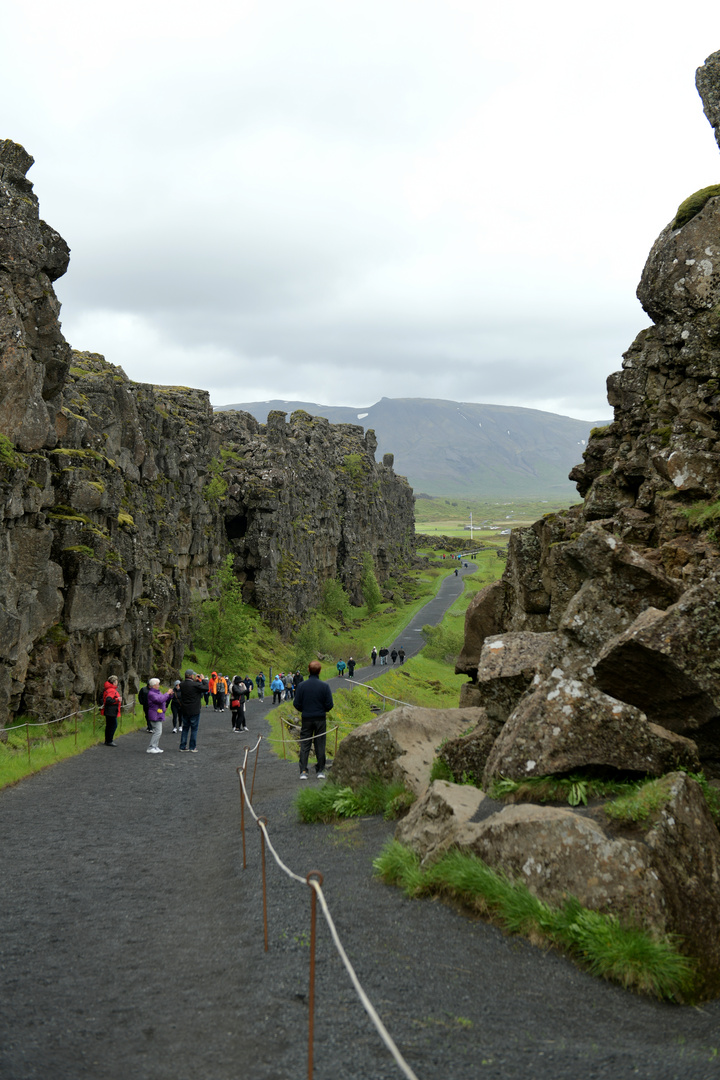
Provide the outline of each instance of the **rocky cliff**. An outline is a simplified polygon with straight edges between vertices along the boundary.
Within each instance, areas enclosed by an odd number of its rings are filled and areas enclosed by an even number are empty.
[[[512,533],[506,573],[476,597],[467,615],[465,643],[456,671],[469,675],[460,704],[484,707],[485,717],[474,733],[447,750],[457,776],[466,768],[482,776],[485,789],[500,776],[518,780],[547,775],[590,774],[662,777],[681,766],[720,780],[720,276],[720,185],[691,195],[656,239],[637,292],[653,325],[642,331],[625,355],[622,370],[608,379],[608,398],[615,411],[613,423],[593,433],[581,465],[572,470],[583,504]],[[585,863],[586,839],[572,844],[558,832],[550,843],[549,811],[526,811],[521,825],[498,813],[496,827],[485,826],[485,855],[508,872],[524,874],[542,896],[565,890],[590,899],[591,905],[627,912],[632,874],[650,873],[649,883],[660,888],[658,927],[680,931],[703,961],[706,992],[720,993],[720,907],[717,900],[720,864],[717,830],[695,808],[697,794],[672,782],[667,792],[686,791],[683,813],[662,797],[653,811],[667,843],[658,861],[655,832],[633,839],[646,854],[623,885],[618,868],[629,847],[604,862]],[[698,72],[697,85],[713,128],[720,134],[720,53],[714,53]],[[595,842],[602,848],[612,844],[605,818]],[[568,865],[559,872],[553,844],[565,846]],[[694,819],[701,847],[686,860]],[[688,912],[695,906],[704,926],[691,926]],[[593,895],[591,879],[604,886]]]
[[[88,703],[109,672],[117,673],[127,694],[152,673],[167,678],[177,670],[187,639],[191,596],[205,595],[212,570],[231,552],[247,598],[280,630],[289,631],[319,599],[323,580],[337,576],[357,598],[363,552],[372,553],[380,582],[412,555],[414,531],[412,490],[388,465],[375,463],[375,435],[351,424],[335,426],[297,411],[289,420],[275,412],[264,426],[244,412],[213,414],[205,391],[134,383],[99,354],[73,352],[62,335],[53,283],[68,268],[69,250],[63,239],[40,219],[37,199],[25,175],[33,160],[20,145],[0,142],[0,552],[0,727],[17,712],[47,717],[76,702]]]

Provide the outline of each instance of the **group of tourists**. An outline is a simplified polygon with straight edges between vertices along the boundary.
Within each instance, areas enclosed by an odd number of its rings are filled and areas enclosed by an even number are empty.
[[[259,701],[264,699],[265,676],[261,670],[254,681],[247,675],[243,678],[236,676],[229,684],[227,678],[220,673],[213,672],[208,680],[209,692],[213,699],[213,707],[215,712],[225,712],[229,700],[231,712],[234,707],[233,702],[241,698],[246,700],[250,698],[253,689],[257,687]],[[205,695],[205,703],[208,704],[208,695]]]
[[[197,734],[203,700],[207,705],[212,692],[215,711],[224,711],[224,704],[220,709],[216,703],[219,694],[227,694],[230,704],[233,732],[248,731],[245,721],[245,704],[253,687],[252,680],[235,676],[226,691],[218,688],[221,674],[213,672],[210,680],[188,668],[183,680],[176,680],[171,690],[161,691],[159,678],[151,678],[137,696],[145,712],[147,729],[151,736],[147,754],[163,753],[159,743],[168,706],[172,709],[173,732],[180,733],[180,752],[197,753]],[[290,679],[290,697],[296,710],[301,713],[300,752],[300,779],[308,779],[308,761],[311,745],[315,750],[317,776],[322,780],[325,776],[326,715],[334,705],[330,687],[319,678],[321,664],[314,660],[308,666],[309,676],[305,681],[298,671]],[[118,687],[118,676],[110,675],[104,684],[101,711],[105,719],[105,746],[118,746],[114,739],[122,700]],[[254,682],[262,701],[265,681],[261,672]],[[284,694],[288,691],[284,681],[289,676],[275,676],[270,688],[279,680]],[[215,679],[215,690],[211,691],[211,679]]]
[[[272,680],[270,686],[273,695],[272,704],[278,704],[282,701],[288,701],[293,700],[296,690],[303,681],[303,677],[298,670],[294,673],[290,673],[279,672]]]
[[[180,734],[180,752],[196,752],[197,732],[203,700],[209,700],[209,681],[188,668],[184,680],[176,680],[171,690],[162,692],[159,679],[151,678],[138,694],[138,700],[143,708],[150,740],[146,753],[155,754],[162,753],[159,743],[168,705],[170,705],[174,732]],[[119,712],[122,705],[117,676],[113,675],[104,684],[101,711],[105,718],[105,745],[113,747],[117,745],[114,740]]]
[[[393,666],[399,658],[401,666],[405,661],[406,653],[402,645],[397,650],[394,645],[391,650],[384,646],[379,650],[374,646],[371,655],[372,664],[374,667],[379,656],[380,666],[387,666],[389,656]]]

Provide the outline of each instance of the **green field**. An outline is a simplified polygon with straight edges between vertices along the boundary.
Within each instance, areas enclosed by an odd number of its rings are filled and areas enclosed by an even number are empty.
[[[546,514],[567,509],[575,500],[480,500],[438,496],[417,498],[415,502],[416,532],[429,535],[468,536],[468,547],[473,539],[506,544],[508,532],[511,528],[529,525]],[[471,513],[473,526],[472,533],[469,528]]]

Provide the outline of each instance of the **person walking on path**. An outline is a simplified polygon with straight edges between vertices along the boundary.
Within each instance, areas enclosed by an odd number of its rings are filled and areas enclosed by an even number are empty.
[[[137,699],[144,711],[147,732],[151,734],[152,730],[150,726],[149,715],[149,706],[148,699],[149,685],[146,684],[139,690]]]
[[[255,680],[255,684],[257,688],[258,694],[258,698],[260,701],[264,701],[264,692],[266,680],[264,675],[261,670],[257,675]]]
[[[218,711],[217,694],[217,687],[218,677],[217,673],[213,671],[208,681],[209,691],[213,699],[213,705],[214,711]]]
[[[375,666],[378,653],[376,647],[374,646],[371,653],[372,666]]]
[[[379,650],[380,662],[380,666],[387,666],[387,658],[389,650],[384,646]]]
[[[228,691],[228,683],[226,678],[220,673],[218,673],[217,686],[217,691],[218,711],[222,712],[225,711],[226,703],[226,698]]]
[[[240,732],[247,729],[245,723],[245,697],[250,695],[249,694],[245,683],[238,674],[234,679],[231,685],[230,692],[230,702],[232,726],[233,732]]]
[[[180,684],[179,693],[183,718],[181,738],[179,748],[180,752],[197,752],[196,742],[203,694],[208,688],[208,682],[188,668],[185,673],[185,678]]]
[[[342,678],[346,669],[346,662],[342,659],[338,661],[336,665],[338,673],[338,676]]]
[[[356,663],[352,657],[350,657],[347,665],[348,675],[351,680],[354,676],[354,672]]]
[[[394,648],[393,648],[390,654],[393,666],[395,665],[398,655],[398,651]]]
[[[401,645],[398,651],[398,656],[401,666],[404,662],[405,656],[406,654],[404,649]]]
[[[281,702],[283,691],[284,693],[284,684],[279,674],[274,677],[271,683],[270,689],[272,690],[273,696],[273,705],[278,704]]]
[[[308,667],[309,677],[302,682],[296,691],[293,703],[294,707],[301,715],[300,749],[299,760],[301,780],[308,780],[307,766],[312,742],[316,758],[316,774],[318,779],[325,779],[326,716],[334,706],[332,693],[328,684],[320,679],[321,664],[315,660],[310,662]]]
[[[165,718],[165,713],[167,705],[174,695],[172,689],[166,693],[161,692],[159,679],[151,678],[148,684],[148,712],[149,722],[152,732],[149,746],[146,752],[152,754],[163,753],[158,744],[162,733],[162,723]]]
[[[121,696],[117,688],[118,684],[118,677],[113,675],[105,682],[103,692],[103,701],[101,713],[105,718],[105,734],[104,745],[116,747],[118,743],[114,742],[114,735],[117,728],[118,717],[122,702]]]
[[[175,680],[173,687],[173,695],[171,701],[171,707],[173,728],[172,729],[173,733],[177,733],[181,730],[182,722],[179,693],[180,680]]]
[[[292,700],[294,695],[294,683],[292,674],[287,673],[282,676],[285,691],[284,696],[284,700]]]

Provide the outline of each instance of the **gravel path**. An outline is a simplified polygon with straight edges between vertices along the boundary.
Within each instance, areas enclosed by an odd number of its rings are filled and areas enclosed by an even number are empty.
[[[243,870],[236,768],[256,735],[270,731],[264,715],[270,706],[254,700],[249,704],[247,736],[231,733],[230,714],[203,710],[196,754],[177,754],[178,737],[164,731],[161,755],[147,755],[144,731],[121,736],[116,750],[99,746],[0,793],[2,846],[0,965],[0,1076],[5,1080],[147,1080],[287,1080],[307,1077],[307,1020],[309,889],[287,879],[268,857],[269,953],[264,953],[259,838],[255,825],[248,829],[248,868]],[[301,826],[291,804],[299,785],[297,764],[285,762],[262,742],[253,799],[281,856],[298,874],[320,869],[332,915],[362,984],[419,1080],[630,1078],[701,1080],[720,1077],[720,1001],[693,1010],[643,1000],[582,973],[568,961],[468,918],[435,901],[411,901],[372,878],[371,862],[394,827],[375,818],[331,826]],[[320,917],[316,999],[315,1077],[319,1080],[371,1080],[401,1075],[364,1013]]]

